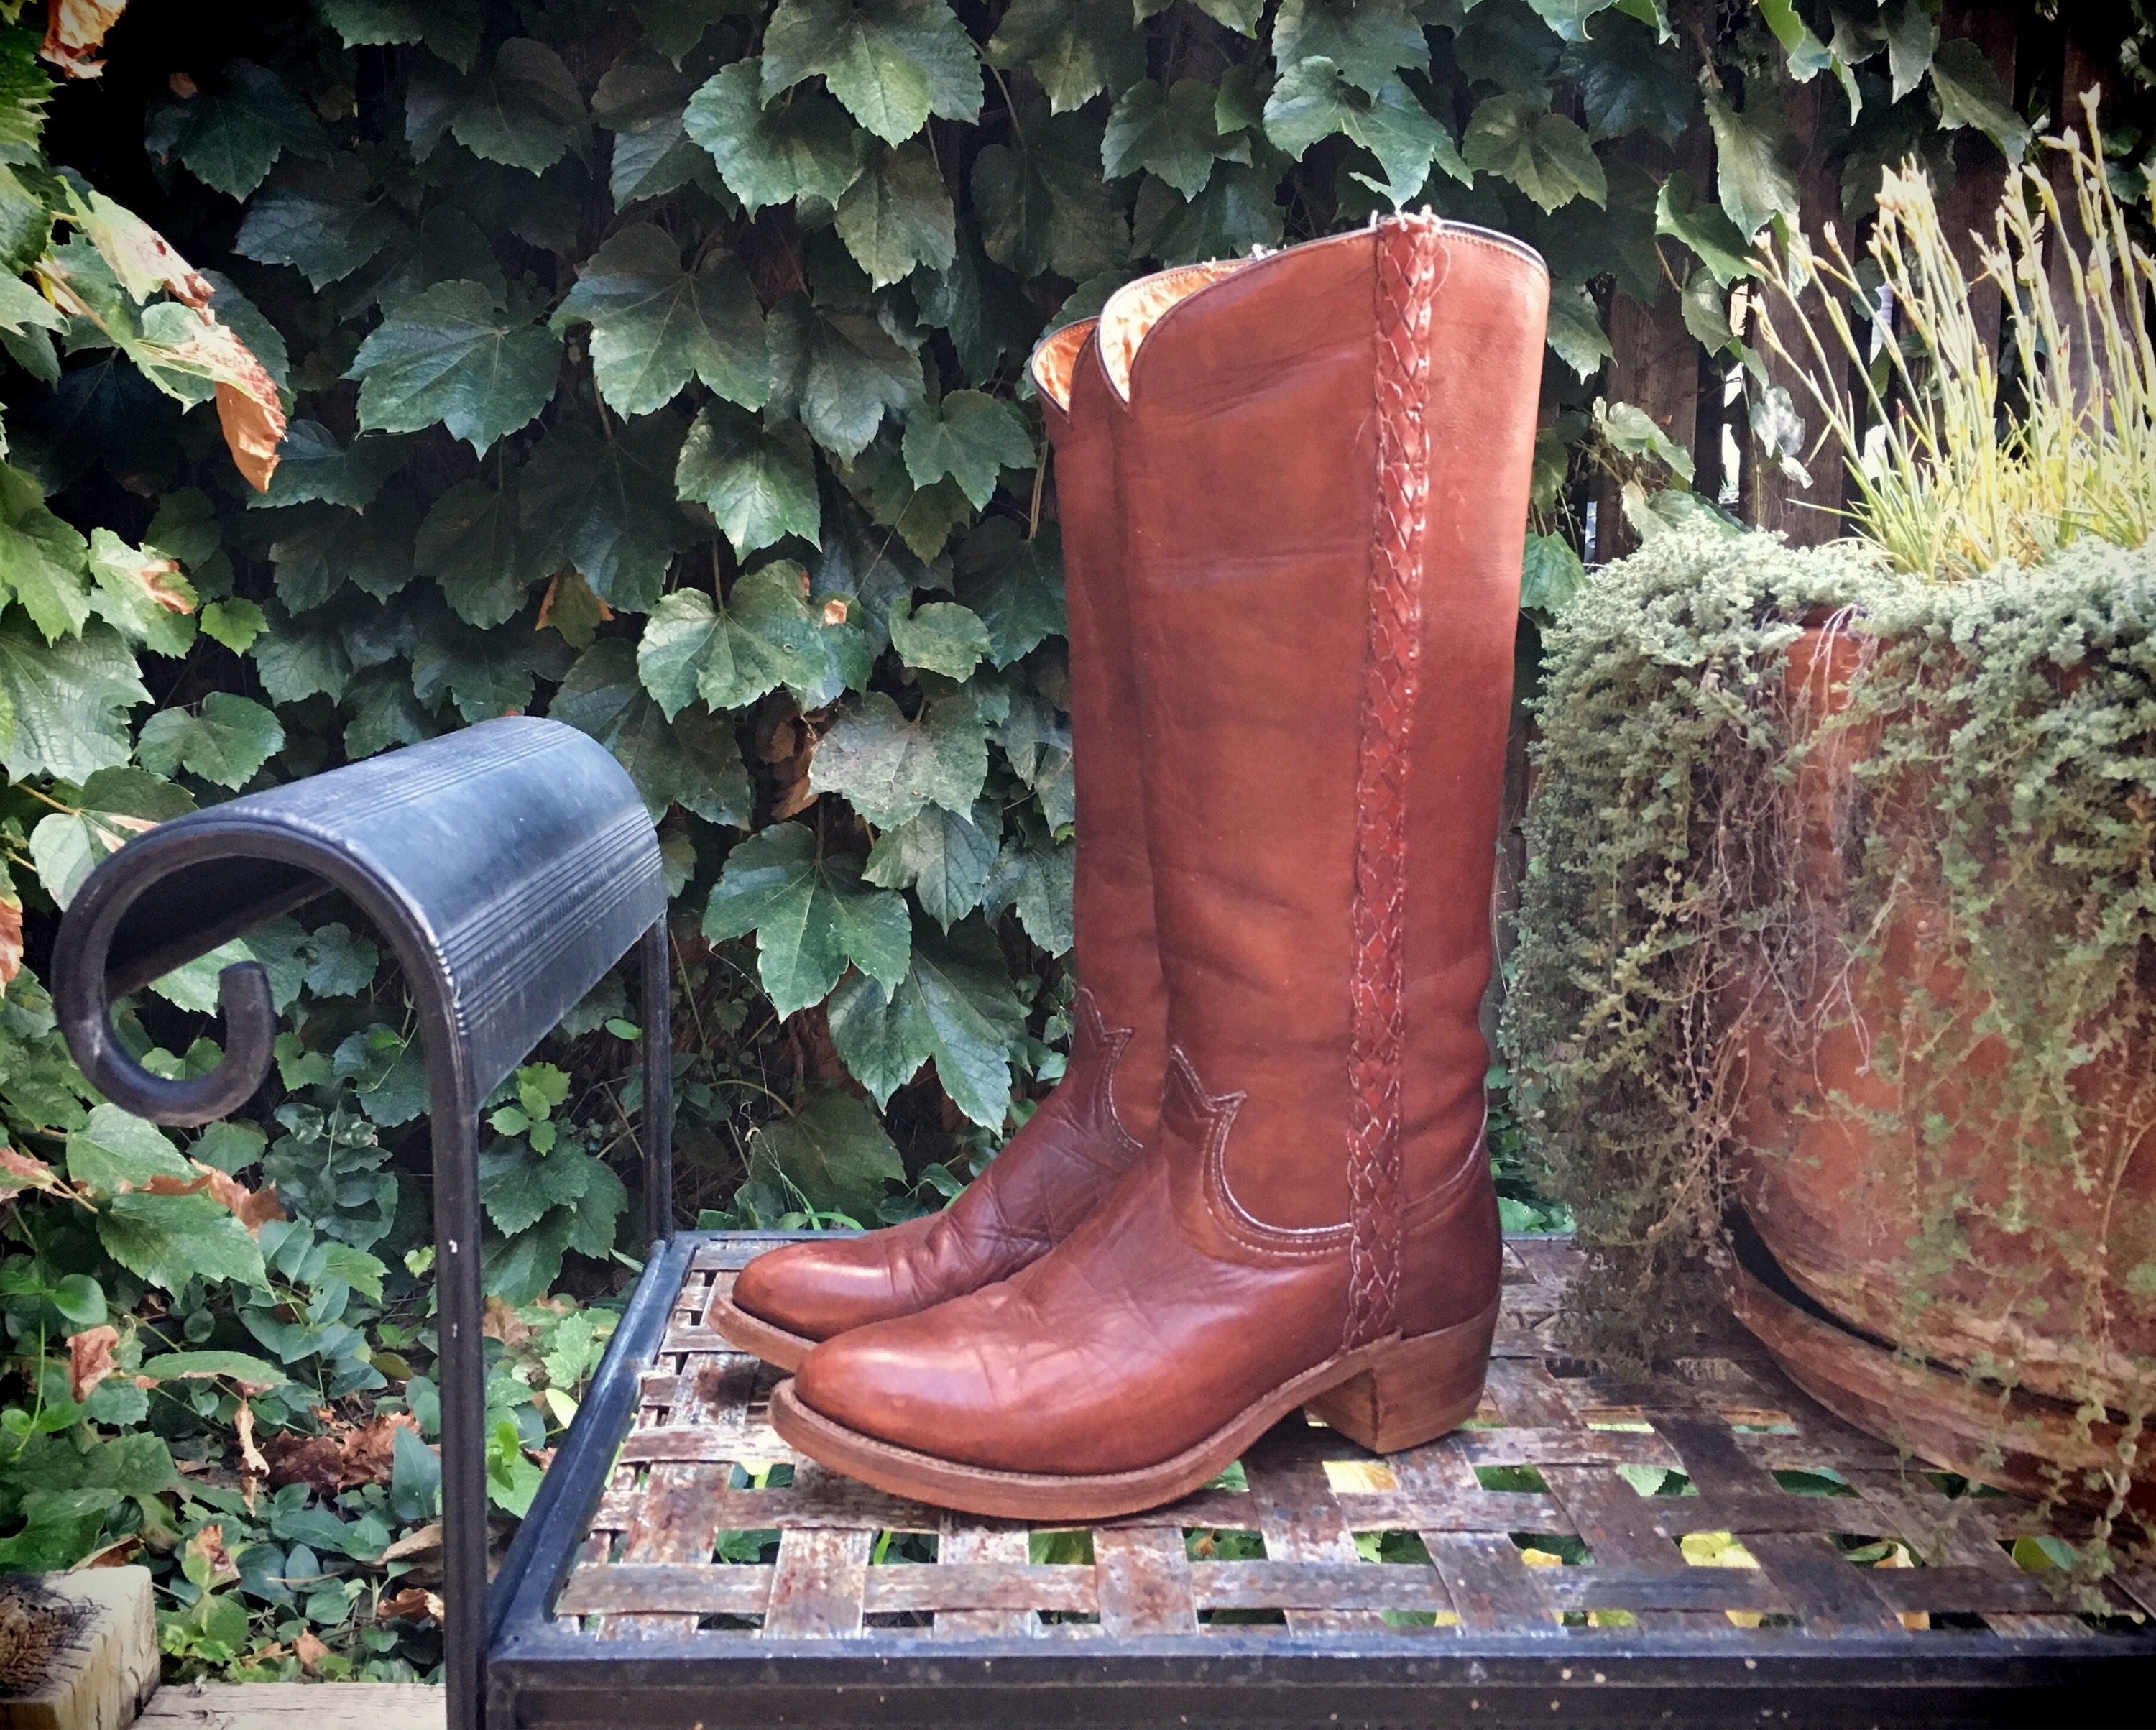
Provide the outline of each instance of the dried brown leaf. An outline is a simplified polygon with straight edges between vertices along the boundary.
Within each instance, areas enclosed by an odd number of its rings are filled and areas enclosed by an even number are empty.
[[[23,910],[19,898],[9,893],[0,896],[0,992],[19,975],[24,956]]]
[[[225,1546],[221,1522],[205,1524],[189,1539],[186,1547],[188,1556],[200,1558],[208,1565],[208,1588],[236,1582],[240,1576]]]
[[[269,1438],[264,1445],[269,1481],[275,1488],[302,1482],[326,1500],[336,1496],[342,1486],[342,1449],[336,1437],[281,1435]]]
[[[59,1175],[53,1168],[36,1158],[0,1142],[0,1199],[16,1194],[28,1188],[59,1194],[64,1188]]]
[[[254,1474],[266,1474],[270,1470],[269,1462],[257,1445],[253,1413],[249,1403],[243,1398],[235,1411],[235,1429],[244,1467]]]
[[[489,1296],[485,1301],[482,1327],[482,1335],[498,1340],[513,1352],[530,1343],[534,1330],[518,1317],[513,1307],[498,1296]]]
[[[39,53],[67,79],[91,79],[102,75],[103,61],[94,57],[106,35],[125,10],[126,0],[49,0],[46,34]]]
[[[384,1623],[397,1620],[433,1620],[438,1622],[443,1620],[445,1614],[443,1601],[437,1593],[418,1587],[406,1587],[381,1600],[377,1610],[377,1621]]]
[[[380,1414],[341,1438],[340,1461],[340,1488],[389,1482],[392,1473],[395,1435],[399,1429],[418,1432],[418,1421],[408,1412]]]
[[[70,1394],[78,1404],[86,1399],[93,1389],[116,1371],[115,1353],[119,1339],[117,1330],[110,1325],[102,1325],[69,1336]]]

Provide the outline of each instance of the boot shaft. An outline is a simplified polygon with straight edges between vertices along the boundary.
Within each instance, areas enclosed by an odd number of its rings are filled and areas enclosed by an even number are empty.
[[[1204,1096],[1235,1101],[1232,1127],[1208,1155],[1230,1208],[1255,1226],[1324,1240],[1362,1218],[1440,1204],[1478,1151],[1486,1051],[1476,1017],[1490,968],[1489,912],[1548,281],[1537,259],[1510,241],[1419,217],[1296,249],[1228,271],[1151,278],[1111,299],[1101,329],[1116,449],[1170,1040]]]
[[[1154,1128],[1165,1050],[1165,987],[1160,967],[1138,756],[1137,698],[1129,649],[1131,633],[1123,579],[1117,480],[1101,398],[1105,388],[1088,320],[1055,333],[1037,348],[1032,365],[1052,444],[1066,598],[1073,775],[1079,835],[1074,880],[1074,955],[1078,983],[1091,995],[1106,1038],[1097,1053],[1081,1010],[1073,1069],[1099,1062],[1113,1064],[1109,1089],[1113,1116],[1127,1134],[1142,1144]]]

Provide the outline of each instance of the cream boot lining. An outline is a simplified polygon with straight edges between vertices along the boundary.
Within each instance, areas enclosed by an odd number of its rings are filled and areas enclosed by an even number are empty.
[[[1170,270],[1138,279],[1114,292],[1099,321],[1099,341],[1103,364],[1119,395],[1127,401],[1130,397],[1132,370],[1138,348],[1152,328],[1170,308],[1194,292],[1247,266],[1249,259],[1228,259]]]
[[[1036,388],[1065,413],[1069,412],[1071,383],[1078,357],[1098,321],[1087,318],[1066,326],[1042,341],[1036,349],[1031,362]]]

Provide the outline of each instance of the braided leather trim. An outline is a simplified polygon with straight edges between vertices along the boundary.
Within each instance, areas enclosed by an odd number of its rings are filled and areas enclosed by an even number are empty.
[[[1419,690],[1422,601],[1419,548],[1429,504],[1429,442],[1424,413],[1433,301],[1440,271],[1440,222],[1425,216],[1380,222],[1375,230],[1377,504],[1371,550],[1368,628],[1358,746],[1348,1168],[1352,1224],[1346,1343],[1353,1348],[1395,1329],[1403,1206],[1401,1137],[1406,828],[1410,725]]]

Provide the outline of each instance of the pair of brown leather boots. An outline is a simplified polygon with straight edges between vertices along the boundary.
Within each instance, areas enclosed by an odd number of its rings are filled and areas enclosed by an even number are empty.
[[[1078,1029],[1065,1078],[991,1166],[945,1213],[860,1237],[793,1244],[752,1261],[711,1321],[731,1341],[796,1373],[773,1395],[773,1425],[801,1454],[896,1494],[978,1513],[1040,1521],[1103,1517],[1162,1503],[1204,1485],[1298,1404],[1366,1447],[1388,1451],[1435,1438],[1476,1409],[1498,1307],[1500,1241],[1482,1130],[1486,1050],[1476,1016],[1490,965],[1489,909],[1548,285],[1538,258],[1506,238],[1415,215],[1256,259],[1166,271],[1120,290],[1100,317],[1047,338],[1032,360],[1055,444],[1069,598],[1073,749],[1081,829],[1075,896]]]

